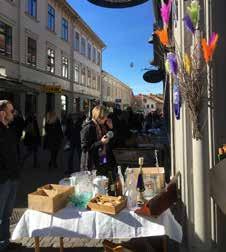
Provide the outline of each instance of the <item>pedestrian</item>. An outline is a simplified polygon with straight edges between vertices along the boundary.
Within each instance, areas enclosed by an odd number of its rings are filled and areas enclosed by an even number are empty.
[[[15,131],[8,125],[14,120],[14,110],[13,106],[11,102],[7,100],[0,100],[0,251],[9,251],[10,248],[14,248],[15,244],[9,242],[10,236],[10,217],[12,213],[14,207],[16,196],[17,187],[19,175],[17,152],[17,139]]]
[[[22,160],[22,164],[23,166],[25,162],[32,154],[33,156],[33,167],[36,168],[38,167],[38,161],[37,157],[38,153],[38,149],[41,143],[41,139],[40,132],[38,125],[37,119],[35,114],[31,114],[26,118],[25,123],[25,136],[23,142],[26,148],[26,153],[23,158]]]
[[[68,118],[65,135],[66,135],[70,148],[69,147],[68,160],[68,164],[66,172],[65,170],[65,175],[68,176],[72,173],[75,172],[79,172],[80,170],[81,150],[81,139],[80,134],[82,127],[82,125],[84,118],[82,115],[77,113],[77,114],[70,115]],[[76,162],[74,166],[74,163],[74,157],[76,157]]]
[[[107,131],[113,129],[112,121],[108,118],[108,114],[106,110],[103,106],[98,105],[93,108],[92,113],[92,119],[84,124],[81,133],[81,145],[82,149],[81,164],[81,170],[97,170],[97,175],[103,175],[107,176],[109,170],[112,171],[113,176],[117,175],[116,174],[116,164],[114,156],[111,148],[109,136],[106,135]]]
[[[16,133],[17,139],[17,150],[18,160],[21,161],[21,150],[20,146],[21,144],[21,140],[23,132],[25,125],[25,121],[23,117],[22,112],[19,110],[15,110],[14,117],[14,119],[12,123],[11,124],[11,125],[14,129]]]
[[[58,154],[62,144],[63,138],[63,133],[60,121],[55,112],[53,111],[49,112],[48,111],[46,118],[45,131],[46,133],[44,141],[44,150],[45,148],[48,149],[50,152],[50,159],[48,165],[49,169],[56,169],[57,167],[57,160]]]

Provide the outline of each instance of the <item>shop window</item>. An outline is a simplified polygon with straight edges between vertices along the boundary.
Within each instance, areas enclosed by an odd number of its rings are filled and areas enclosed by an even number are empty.
[[[12,28],[6,24],[1,21],[0,22],[0,55],[3,55],[12,58]]]
[[[55,95],[52,93],[47,93],[46,96],[46,113],[52,111],[56,110],[55,109]]]
[[[27,5],[28,3],[27,10],[28,14],[31,16],[36,18],[37,16],[37,0],[28,0]]]
[[[26,117],[32,114],[37,112],[37,99],[35,95],[31,94],[26,94],[25,101],[25,117]]]
[[[62,56],[62,77],[67,78],[68,78],[68,67],[69,69],[68,62],[68,58],[64,56]]]
[[[61,38],[66,41],[68,41],[68,21],[64,18],[62,18],[62,21],[61,26],[62,24],[61,31]]]
[[[29,37],[27,39],[27,63],[33,66],[36,66],[36,62],[37,48],[37,44],[36,40],[33,39]]]
[[[82,37],[81,40],[81,54],[85,56],[86,54],[86,42],[85,38]]]
[[[49,3],[48,6],[48,22],[47,26],[48,24],[48,29],[53,32],[55,31],[55,10]]]
[[[77,51],[79,51],[80,47],[80,36],[78,32],[75,32],[74,45],[74,49]]]
[[[49,48],[47,50],[47,71],[52,72],[50,73],[54,73],[55,71],[55,51],[53,49]]]
[[[83,100],[83,111],[86,111],[86,113],[89,109],[89,101],[90,100],[87,99]]]

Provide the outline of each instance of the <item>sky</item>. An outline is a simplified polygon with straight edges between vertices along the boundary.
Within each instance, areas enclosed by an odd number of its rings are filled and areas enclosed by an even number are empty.
[[[162,93],[162,83],[148,83],[143,80],[143,75],[145,72],[144,68],[150,68],[150,62],[153,58],[153,46],[148,41],[153,31],[153,24],[152,1],[149,1],[143,4],[130,8],[114,9],[105,8],[96,6],[90,3],[86,0],[68,0],[68,2],[100,38],[107,45],[103,52],[102,68],[129,86],[133,89],[134,94]]]

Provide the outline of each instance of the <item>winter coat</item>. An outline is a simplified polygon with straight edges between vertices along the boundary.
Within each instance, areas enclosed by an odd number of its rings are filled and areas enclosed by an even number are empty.
[[[60,120],[58,118],[55,122],[51,123],[46,123],[45,128],[46,134],[44,140],[44,148],[51,150],[56,150],[60,149],[62,143],[63,137],[63,132],[61,126]]]
[[[18,162],[17,155],[17,140],[15,132],[12,128],[8,128],[0,122],[0,184],[5,182],[9,179],[17,179],[19,176]]]
[[[97,139],[96,127],[93,121],[89,121],[84,124],[82,129],[81,132],[81,146],[82,150],[81,163],[81,170],[91,170],[95,169],[98,171],[105,169],[105,171],[100,175],[105,175],[108,173],[107,170],[112,170],[114,174],[114,172],[116,164],[114,156],[109,142],[106,146],[106,151],[107,163],[104,168],[100,163],[99,150],[104,147],[100,140]]]
[[[39,129],[36,117],[33,116],[29,116],[25,121],[25,130],[24,145],[28,147],[32,147],[39,146],[41,143],[41,138]]]

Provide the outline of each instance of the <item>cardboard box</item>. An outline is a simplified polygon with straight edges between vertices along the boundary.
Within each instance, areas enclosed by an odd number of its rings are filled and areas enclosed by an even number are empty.
[[[98,196],[92,199],[91,199],[87,206],[87,208],[94,211],[101,212],[113,215],[115,215],[121,211],[122,209],[126,207],[127,202],[126,197],[122,197],[122,200],[119,201],[121,202],[113,206],[103,205],[105,204],[98,204],[96,201],[96,200]],[[118,199],[118,197],[109,196],[105,195],[100,195],[106,202],[110,201],[114,201]]]
[[[165,171],[164,167],[144,167],[146,168],[142,168],[143,174],[143,178],[145,187],[145,191],[143,192],[144,198],[148,200],[149,199],[153,197],[160,192],[165,188]],[[138,176],[140,169],[141,168],[132,168],[134,172],[135,178],[136,183],[137,183]],[[136,188],[136,184],[134,185]]]
[[[37,189],[38,190],[29,194],[28,195],[28,208],[35,210],[44,212],[49,213],[54,213],[61,209],[65,207],[68,202],[70,195],[71,197],[74,193],[74,187],[69,186],[65,186],[52,184],[49,184],[44,186]]]

